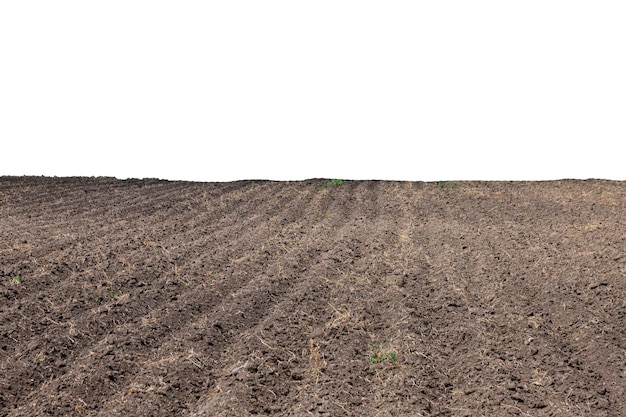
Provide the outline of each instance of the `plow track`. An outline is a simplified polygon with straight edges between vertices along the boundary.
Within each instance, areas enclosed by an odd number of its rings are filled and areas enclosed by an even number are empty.
[[[434,183],[349,180],[340,185],[319,179],[295,182],[244,181],[227,183],[202,183],[94,178],[0,177],[0,416],[401,416],[618,416],[626,406],[626,183],[613,181],[485,182]]]

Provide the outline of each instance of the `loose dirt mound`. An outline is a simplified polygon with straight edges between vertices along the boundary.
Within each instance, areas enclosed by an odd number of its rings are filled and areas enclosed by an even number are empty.
[[[607,181],[410,183],[350,181],[335,185],[328,181],[195,183],[99,178],[28,178],[0,177],[0,416],[517,416],[623,416],[626,404],[626,183]]]

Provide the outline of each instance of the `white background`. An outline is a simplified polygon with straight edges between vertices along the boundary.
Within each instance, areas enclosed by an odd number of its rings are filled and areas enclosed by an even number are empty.
[[[175,180],[226,181],[242,179],[296,180],[316,177],[354,179],[433,180],[532,180],[574,178],[626,179],[623,147],[626,137],[626,8],[623,1],[385,1],[299,0],[140,1],[126,0],[88,1],[6,1],[0,2],[0,175],[155,177]]]

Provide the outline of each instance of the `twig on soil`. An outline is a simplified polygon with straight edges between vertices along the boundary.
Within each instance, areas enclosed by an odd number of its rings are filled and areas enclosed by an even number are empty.
[[[353,415],[353,413],[352,413],[340,404],[336,402],[333,402],[333,404],[337,406],[343,410],[347,415]]]
[[[204,369],[204,365],[198,358],[192,357],[187,358],[188,361],[200,369]]]
[[[271,346],[260,337],[258,335],[257,337],[261,343],[267,347],[272,350],[273,350],[277,349]]]
[[[255,385],[262,387],[266,389],[271,393],[273,394],[276,399],[277,397],[277,396],[275,392],[266,386],[260,383],[258,383]]]
[[[53,323],[54,324],[61,326],[61,323],[58,322],[54,320],[47,316],[46,315],[45,319]]]
[[[245,360],[247,361],[242,365],[236,367],[231,370],[230,374],[232,375],[243,369],[247,367],[249,363],[249,360]]]
[[[348,321],[351,317],[351,313],[352,312],[348,311],[344,313],[340,311],[330,303],[327,303],[335,313],[336,317],[331,321],[325,324],[327,328],[332,328],[340,324],[342,324]]]
[[[310,345],[309,354],[309,363],[312,367],[312,372],[315,377],[315,384],[318,384],[319,380],[319,375],[322,374],[321,368],[321,364],[319,351],[320,347],[319,344],[314,344],[313,338],[308,341]]]

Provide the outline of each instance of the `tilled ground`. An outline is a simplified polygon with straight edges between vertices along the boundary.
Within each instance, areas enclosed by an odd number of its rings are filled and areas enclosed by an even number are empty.
[[[613,181],[495,182],[428,183],[355,181],[333,184],[328,181],[200,183],[92,178],[0,177],[0,415],[5,416],[520,416],[620,416],[626,408],[626,183]]]

